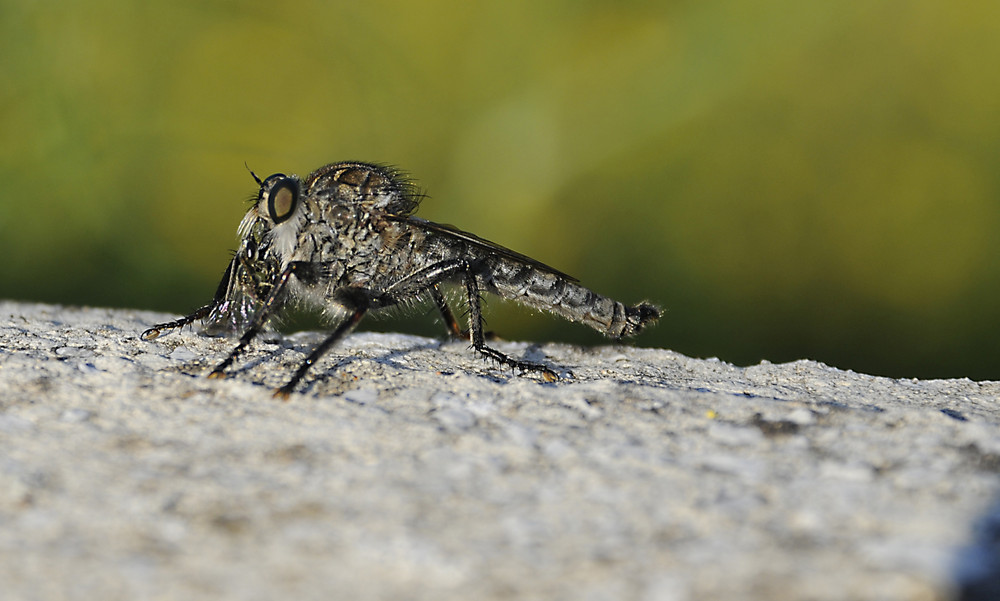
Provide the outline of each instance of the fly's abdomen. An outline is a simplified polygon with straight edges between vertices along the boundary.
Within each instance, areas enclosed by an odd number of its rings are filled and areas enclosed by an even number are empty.
[[[559,274],[546,271],[508,259],[498,260],[490,276],[484,278],[483,284],[485,288],[503,297],[537,309],[548,311],[571,321],[582,323],[612,338],[632,337],[660,317],[660,309],[647,303],[630,306],[597,293]]]

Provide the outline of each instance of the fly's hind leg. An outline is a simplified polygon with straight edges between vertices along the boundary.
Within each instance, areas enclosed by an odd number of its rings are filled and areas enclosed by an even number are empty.
[[[375,298],[372,303],[372,309],[397,304],[403,300],[424,293],[429,293],[437,305],[450,332],[471,341],[474,348],[482,355],[499,363],[524,372],[539,372],[545,380],[551,382],[560,379],[554,371],[543,365],[514,359],[499,351],[486,345],[479,287],[472,264],[466,259],[450,259],[426,267],[396,282]],[[464,281],[469,307],[469,332],[462,331],[439,289],[438,284],[447,280],[451,280],[460,275]]]
[[[553,382],[559,379],[558,375],[551,369],[541,364],[517,360],[491,347],[486,345],[483,329],[483,320],[479,285],[470,265],[465,263],[464,276],[469,308],[469,320],[472,345],[482,355],[503,364],[524,372],[539,372],[547,382]]]
[[[450,308],[438,285],[436,284],[430,287],[430,294],[440,314],[447,331],[447,335],[452,338],[471,341],[471,336],[469,331],[461,328],[453,312]],[[483,337],[487,340],[495,340],[498,338],[493,331],[485,331]]]

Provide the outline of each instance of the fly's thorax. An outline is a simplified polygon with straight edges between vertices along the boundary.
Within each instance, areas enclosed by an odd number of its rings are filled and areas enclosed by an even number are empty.
[[[382,243],[376,235],[381,226],[379,215],[406,215],[415,210],[421,195],[402,173],[390,167],[353,162],[342,162],[325,166],[309,175],[304,181],[295,175],[274,174],[263,180],[257,179],[260,187],[257,199],[240,228],[241,237],[251,236],[276,257],[282,268],[292,261],[317,262],[348,258],[355,250],[363,255]]]
[[[324,201],[367,205],[373,210],[402,215],[409,214],[415,210],[421,196],[418,190],[400,170],[388,166],[348,161],[330,164],[320,168],[306,178],[305,189],[308,196]]]
[[[379,275],[378,284],[387,286],[444,260],[464,257],[469,254],[463,244],[454,244],[410,222],[374,218],[373,223],[373,234],[369,236],[364,247],[359,245],[358,254],[365,255],[377,268],[373,270]]]
[[[343,231],[348,229],[359,220],[358,212],[356,207],[340,202],[316,202],[313,212],[318,213],[321,220],[335,230]]]

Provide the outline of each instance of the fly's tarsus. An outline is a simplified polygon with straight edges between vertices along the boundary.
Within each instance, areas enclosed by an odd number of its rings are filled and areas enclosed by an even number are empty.
[[[582,287],[576,279],[539,261],[454,227],[412,216],[423,196],[397,169],[372,164],[345,162],[326,165],[304,179],[279,173],[262,179],[252,175],[259,186],[258,197],[239,225],[240,247],[227,268],[211,303],[188,316],[148,328],[139,338],[153,341],[166,331],[202,320],[206,331],[241,334],[237,346],[208,376],[220,379],[254,339],[290,301],[337,316],[332,332],[310,353],[287,383],[275,391],[274,397],[288,399],[310,368],[367,314],[429,298],[435,303],[450,336],[467,339],[483,358],[524,373],[538,373],[547,383],[559,380],[556,371],[542,364],[517,360],[485,344],[481,292],[487,292],[588,325],[607,336],[617,339],[636,335],[660,317],[660,308],[646,302],[628,306]],[[444,283],[461,285],[467,305],[468,331],[461,328],[439,287]]]
[[[191,314],[176,320],[157,324],[146,330],[140,335],[140,339],[146,341],[154,340],[164,333],[164,331],[183,327],[206,317],[214,307],[214,303],[200,308]]]

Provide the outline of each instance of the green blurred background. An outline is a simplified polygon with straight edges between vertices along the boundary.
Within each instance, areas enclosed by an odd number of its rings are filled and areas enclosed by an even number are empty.
[[[660,325],[636,342],[742,364],[810,358],[843,368],[891,376],[999,379],[1000,275],[1000,4],[996,0],[862,1],[740,0],[656,2],[565,1],[484,3],[434,2],[57,2],[0,0],[0,171],[0,298],[187,312],[210,298],[236,240],[235,229],[256,186],[245,170],[306,174],[328,161],[356,159],[393,163],[410,171],[429,194],[420,215],[457,225],[538,258],[623,301],[654,300],[668,309]],[[604,343],[590,330],[492,301],[489,326],[508,339]],[[428,316],[366,325],[435,335],[441,328]]]

